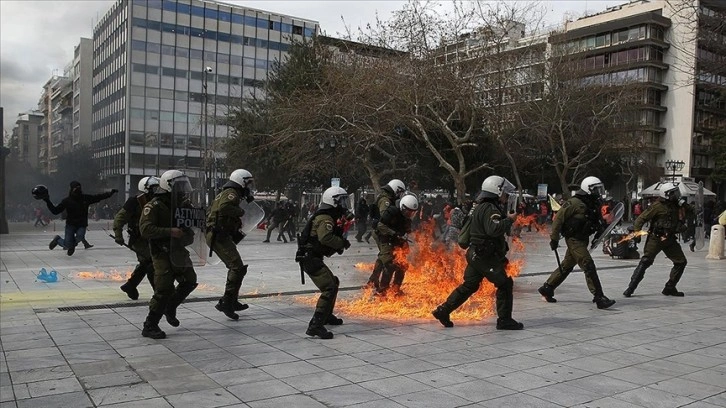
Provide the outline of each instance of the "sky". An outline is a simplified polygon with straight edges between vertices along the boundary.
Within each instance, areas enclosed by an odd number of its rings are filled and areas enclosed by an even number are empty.
[[[94,22],[106,13],[114,1],[100,0],[45,0],[39,1],[17,0],[0,0],[0,106],[4,107],[4,128],[10,134],[18,114],[36,109],[42,87],[53,74],[63,74],[63,68],[71,62],[74,48],[82,37],[91,38]],[[357,27],[376,22],[376,13],[382,21],[388,19],[393,11],[402,8],[406,1],[387,0],[367,1],[341,0],[313,1],[261,1],[227,0],[225,2],[277,13],[318,21],[322,30],[329,36],[343,35],[350,26],[354,32]],[[565,14],[575,17],[602,11],[607,7],[627,2],[627,0],[551,0],[538,2],[546,9],[546,25],[562,24]]]

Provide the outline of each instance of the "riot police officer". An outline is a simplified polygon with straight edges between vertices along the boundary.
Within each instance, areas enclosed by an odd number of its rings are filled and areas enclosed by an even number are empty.
[[[406,190],[405,184],[400,179],[392,179],[385,186],[381,187],[381,192],[376,198],[374,210],[370,215],[372,219],[379,220],[383,213],[390,205],[403,196]],[[368,281],[368,285],[374,286],[377,289],[383,267],[383,263],[380,261],[381,253],[386,250],[385,246],[382,247],[375,232],[377,225],[377,221],[372,227],[373,232],[372,235],[379,249],[379,258],[374,265],[374,269]]]
[[[680,196],[680,191],[678,186],[672,183],[664,183],[659,188],[659,197],[657,201],[642,213],[636,220],[633,227],[635,232],[640,232],[645,223],[649,222],[650,226],[644,249],[644,253],[633,273],[628,287],[622,294],[626,297],[631,297],[638,285],[643,279],[646,269],[653,264],[656,255],[662,251],[673,263],[669,279],[662,291],[662,295],[683,297],[684,293],[677,290],[676,287],[687,265],[687,260],[677,239],[676,234],[685,231],[685,223],[680,218],[680,207],[678,203]]]
[[[190,180],[180,170],[168,170],[161,175],[156,197],[144,206],[139,223],[141,236],[148,240],[154,267],[154,294],[149,303],[149,312],[142,330],[142,336],[161,340],[167,336],[158,326],[161,317],[165,316],[168,323],[176,328],[180,323],[176,316],[176,309],[197,286],[197,277],[186,246],[194,240],[194,232],[188,229],[175,227],[172,222],[177,207],[182,207],[186,196],[191,190]],[[174,280],[179,282],[175,289]]]
[[[231,319],[238,320],[239,316],[235,312],[247,309],[248,305],[239,303],[238,299],[240,287],[249,267],[243,263],[236,246],[245,235],[240,231],[241,221],[244,211],[240,206],[242,200],[249,202],[254,200],[252,193],[254,181],[252,174],[244,169],[237,169],[232,172],[227,183],[213,201],[207,216],[206,224],[207,228],[206,239],[208,245],[219,257],[228,269],[224,294],[215,307]]]
[[[538,290],[548,303],[555,303],[554,291],[568,276],[573,270],[575,265],[579,265],[583,270],[588,288],[594,297],[593,301],[599,309],[607,309],[615,303],[604,295],[594,262],[588,250],[589,240],[590,235],[595,234],[595,239],[603,232],[607,225],[603,219],[600,208],[601,202],[601,197],[604,193],[604,185],[597,177],[589,176],[584,179],[575,195],[564,203],[555,218],[552,227],[550,246],[552,250],[556,251],[559,244],[560,234],[564,235],[567,248],[564,259],[558,267]]]
[[[342,237],[342,229],[337,227],[336,221],[347,213],[347,193],[342,187],[329,187],[323,194],[319,208],[310,218],[300,236],[299,248],[296,254],[296,260],[321,292],[314,314],[305,333],[310,336],[317,336],[323,339],[333,339],[333,333],[327,330],[324,325],[340,325],[344,322],[333,314],[340,281],[325,264],[323,259],[336,253],[341,254],[350,247],[350,242]]]
[[[397,294],[401,294],[400,287],[404,281],[405,271],[402,266],[394,260],[394,249],[407,246],[408,242],[405,237],[411,230],[411,220],[415,215],[419,207],[417,198],[410,194],[404,196],[393,205],[389,205],[383,212],[375,230],[376,238],[379,248],[377,263],[382,264],[382,272],[380,282],[374,282],[379,294],[385,294],[389,288],[393,277],[393,291]]]
[[[445,302],[438,306],[431,314],[446,327],[453,327],[453,323],[450,319],[450,314],[463,304],[466,300],[478,290],[482,280],[486,278],[496,286],[496,305],[498,317],[496,325],[497,330],[521,330],[525,326],[512,318],[513,300],[513,280],[506,273],[508,245],[504,236],[510,232],[516,216],[516,212],[506,215],[502,205],[507,203],[508,195],[516,189],[505,177],[491,176],[483,180],[481,193],[477,199],[478,203],[472,212],[470,224],[470,244],[466,253],[467,265],[464,274],[464,282],[451,293]]]
[[[143,177],[138,184],[139,195],[130,197],[116,215],[114,219],[113,228],[115,242],[120,245],[126,246],[136,254],[138,263],[128,280],[120,288],[131,300],[137,300],[139,296],[138,286],[145,276],[154,289],[154,273],[153,264],[147,240],[141,236],[139,228],[139,221],[143,207],[152,200],[159,185],[159,179],[155,177]],[[123,229],[124,225],[128,225],[127,229],[129,237],[128,244],[124,242]]]

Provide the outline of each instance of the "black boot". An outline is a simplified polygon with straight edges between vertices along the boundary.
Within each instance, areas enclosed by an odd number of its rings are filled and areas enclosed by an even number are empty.
[[[215,306],[215,309],[225,314],[229,318],[233,320],[239,320],[239,315],[235,311],[235,302],[227,297],[222,297],[219,301]]]
[[[654,262],[650,258],[642,257],[638,265],[635,269],[631,277],[631,280],[627,289],[623,292],[623,296],[627,297],[631,297],[638,285],[642,280],[644,276],[646,269]]]
[[[234,311],[242,311],[247,309],[250,307],[246,304],[240,303],[238,299],[239,293],[242,283],[242,281],[246,275],[248,267],[248,265],[243,265],[242,275],[242,279],[241,279],[236,283],[235,287],[233,307],[234,307]]]
[[[127,282],[127,283],[121,286],[120,289],[127,294],[128,297],[132,300],[136,300],[139,298],[139,294],[138,290]]]
[[[511,318],[500,318],[497,320],[496,329],[499,330],[521,330],[525,327],[523,324]]]
[[[189,284],[191,283],[181,283],[178,284],[174,293],[168,303],[165,310],[164,315],[167,321],[171,326],[176,327],[180,326],[180,321],[176,317],[177,308],[192,291],[197,287],[197,283]]]
[[[449,328],[453,327],[454,323],[450,319],[450,313],[445,310],[443,306],[439,306],[431,313],[444,327]]]
[[[593,298],[593,303],[596,303],[598,309],[606,309],[610,307],[616,303],[616,301],[610,299],[603,295],[601,295]]]
[[[341,325],[343,324],[343,320],[331,313],[328,317],[325,323],[327,325]]]
[[[310,336],[317,336],[323,339],[331,339],[334,337],[333,333],[329,331],[323,326],[324,320],[322,313],[316,312],[312,318],[306,331],[306,334]]]
[[[155,314],[150,312],[147,316],[146,320],[143,325],[142,336],[154,339],[164,339],[166,336],[165,332],[160,329],[158,325],[161,318],[161,314]]]
[[[684,293],[677,290],[675,286],[676,285],[671,286],[667,284],[666,285],[662,291],[662,294],[668,296],[683,297]]]
[[[49,249],[52,250],[58,245],[58,240],[62,239],[61,238],[60,236],[56,235],[49,244]]]
[[[544,283],[538,290],[538,291],[544,298],[548,303],[555,303],[558,301],[553,297],[554,295],[554,287],[546,283]]]

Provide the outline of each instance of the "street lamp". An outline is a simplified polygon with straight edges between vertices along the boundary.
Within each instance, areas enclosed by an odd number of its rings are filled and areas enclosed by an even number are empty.
[[[215,183],[212,183],[212,179],[214,175],[213,164],[213,159],[210,163],[209,153],[210,154],[208,135],[208,102],[209,98],[208,91],[208,76],[213,73],[213,69],[209,66],[206,66],[202,73],[202,98],[203,96],[202,118],[204,145],[204,169],[206,181],[205,181],[207,192],[207,204],[211,204],[212,201],[215,195],[214,186]]]
[[[666,170],[671,172],[672,174],[671,178],[674,183],[675,181],[676,173],[677,171],[681,171],[684,167],[685,166],[685,162],[680,160],[667,160],[665,163],[665,168]]]

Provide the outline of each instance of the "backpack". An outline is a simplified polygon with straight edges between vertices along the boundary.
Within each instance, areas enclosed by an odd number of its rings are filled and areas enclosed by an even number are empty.
[[[466,216],[460,231],[457,242],[459,246],[463,249],[467,249],[469,247],[471,238],[471,232],[470,234],[471,220],[472,216]]]

